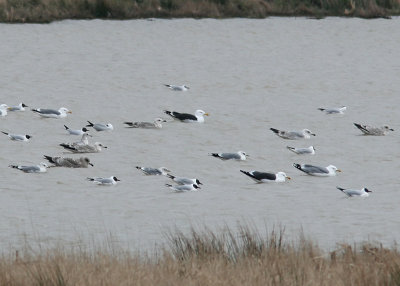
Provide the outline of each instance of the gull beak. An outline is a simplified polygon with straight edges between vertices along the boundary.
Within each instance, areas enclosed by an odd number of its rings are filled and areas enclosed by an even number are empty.
[[[12,108],[11,107],[7,107],[7,110],[11,110]]]
[[[93,167],[94,165],[91,163],[87,163]]]
[[[287,176],[286,178],[289,180],[291,180],[291,177]]]
[[[313,133],[309,135],[315,136],[317,135]]]
[[[391,128],[388,130],[393,131],[395,130]]]
[[[106,146],[102,146],[102,148],[109,148]]]
[[[338,172],[343,172],[339,169],[335,170]]]
[[[205,113],[204,115],[209,116],[209,113]]]
[[[71,114],[73,112],[71,111],[66,112]]]

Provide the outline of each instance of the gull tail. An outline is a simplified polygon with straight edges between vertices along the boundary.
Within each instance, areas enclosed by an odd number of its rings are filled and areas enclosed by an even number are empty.
[[[173,115],[171,111],[165,110],[164,109],[164,113],[166,113],[168,115],[173,117]]]
[[[221,158],[218,153],[211,153],[211,156],[218,158]]]
[[[249,172],[247,171],[241,170],[239,171],[246,175],[254,179],[257,179],[253,176],[255,175],[253,175]]]
[[[318,108],[318,110],[323,111],[327,110],[324,108]]]
[[[171,85],[169,84],[164,84],[165,86],[171,88]]]
[[[364,128],[361,124],[355,123],[353,123],[357,128],[363,131],[368,132],[368,130]]]
[[[66,149],[75,151],[77,149],[75,148],[70,145],[65,143],[62,143],[60,144],[58,144]]]
[[[270,130],[277,134],[279,133],[279,130],[274,128],[270,128]]]
[[[295,148],[293,147],[287,146],[286,148],[291,151],[294,152],[295,152]]]
[[[90,181],[94,181],[96,179],[89,177],[87,177],[86,180]]]
[[[173,187],[172,186],[171,184],[165,184],[165,186],[169,187]]]
[[[30,109],[34,112],[40,113],[41,112],[37,109]]]
[[[93,127],[94,125],[92,122],[88,121],[86,121],[90,124],[86,125],[86,127]]]
[[[19,166],[15,165],[9,165],[10,168],[14,168],[19,169]]]
[[[69,128],[69,126],[68,128],[65,124],[64,126],[67,131]]]
[[[142,167],[138,166],[136,166],[137,169],[142,170]]]
[[[55,164],[55,162],[54,162],[52,157],[50,156],[44,155],[44,158],[50,162],[51,163]]]
[[[168,174],[166,174],[167,177],[173,180],[175,177],[175,176]]]
[[[341,191],[344,192],[345,189],[337,186],[336,188]]]
[[[2,131],[1,131],[3,134],[8,135],[9,133]]]
[[[293,162],[293,166],[298,169],[302,171],[303,171],[300,164],[294,163]]]
[[[133,122],[124,122],[124,124],[127,124],[129,126],[133,126]]]

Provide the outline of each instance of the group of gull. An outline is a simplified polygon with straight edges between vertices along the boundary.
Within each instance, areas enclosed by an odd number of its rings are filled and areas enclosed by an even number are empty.
[[[88,128],[92,128],[97,131],[111,131],[114,129],[112,123],[93,123],[87,120],[88,124],[84,127],[76,130],[64,125],[65,129],[71,135],[78,135],[82,136],[80,141],[71,143],[61,143],[60,146],[73,153],[96,153],[101,152],[102,148],[108,148],[99,142],[89,143],[89,139]],[[88,157],[73,158],[65,157],[53,157],[44,155],[44,158],[53,165],[51,166],[43,162],[38,165],[29,166],[19,165],[10,165],[11,168],[15,168],[27,173],[42,173],[47,171],[47,168],[53,167],[86,168],[93,165]],[[177,184],[176,185],[166,184],[166,186],[177,192],[195,191],[200,189],[201,182],[196,178],[177,177],[170,174],[170,170],[164,167],[157,168],[137,166],[135,167],[140,170],[146,175],[162,175],[167,177]],[[251,171],[239,170],[244,174],[248,176],[258,183],[275,182],[284,182],[291,179],[285,172],[281,172],[273,173],[253,170]],[[325,167],[308,164],[303,164],[293,163],[293,167],[309,175],[324,177],[333,176],[342,171],[333,165],[330,165]],[[196,110],[194,114],[165,110],[163,112],[176,120],[186,123],[204,123],[204,116],[210,115],[202,110]],[[295,140],[308,139],[316,135],[308,129],[304,129],[300,131],[287,131],[274,128],[269,128],[273,133],[282,138],[288,140]],[[72,111],[62,106],[59,110],[38,108],[31,110],[45,118],[64,118]],[[387,126],[377,127],[355,123],[354,124],[364,135],[382,136],[393,129]],[[162,118],[155,118],[154,122],[123,122],[130,128],[161,129],[163,124],[166,120]],[[213,153],[209,155],[224,160],[236,160],[241,161],[245,160],[249,155],[242,151],[237,152]],[[361,189],[348,189],[336,187],[349,197],[358,196],[363,197],[367,197],[371,191],[365,187]],[[114,176],[108,177],[88,177],[87,180],[102,185],[115,185],[120,180]],[[21,103],[16,106],[9,106],[5,104],[0,104],[0,116],[6,116],[8,111],[14,112],[19,111],[25,111],[26,104]],[[315,155],[315,150],[314,146],[304,147],[295,147],[287,146],[287,149],[299,155]],[[13,134],[5,131],[1,131],[12,140],[28,142],[32,136],[25,134]],[[335,108],[317,108],[321,111],[329,115],[336,114],[344,114],[346,106]],[[184,92],[189,90],[189,87],[185,85],[171,85],[164,85],[174,91]]]

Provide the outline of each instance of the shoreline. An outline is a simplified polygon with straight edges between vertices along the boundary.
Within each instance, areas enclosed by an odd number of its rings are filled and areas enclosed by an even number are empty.
[[[374,0],[352,0],[340,1],[322,0],[318,1],[308,0],[294,0],[290,1],[274,0],[152,0],[42,0],[20,1],[16,0],[0,0],[0,23],[49,23],[69,19],[81,20],[98,19],[123,20],[158,18],[168,19],[177,18],[193,18],[197,19],[210,18],[220,19],[231,18],[252,18],[259,19],[276,16],[287,17],[310,17],[316,19],[322,19],[326,17],[352,17],[369,19],[378,18],[390,19],[391,17],[400,15],[400,0],[390,0],[386,1]]]

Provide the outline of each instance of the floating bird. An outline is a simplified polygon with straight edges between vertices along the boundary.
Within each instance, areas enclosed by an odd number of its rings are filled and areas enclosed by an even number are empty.
[[[342,171],[336,167],[337,166],[331,165],[330,165],[326,167],[321,167],[308,164],[300,164],[294,163],[293,166],[301,171],[302,171],[310,175],[317,176],[335,176],[337,173]]]
[[[327,108],[318,108],[318,110],[325,112],[327,114],[344,114],[344,111],[348,108],[345,106],[341,106],[343,107]]]
[[[389,131],[394,131],[394,129],[390,128],[387,126],[377,127],[373,127],[368,125],[364,125],[356,123],[354,123],[355,126],[365,134],[367,135],[382,136],[387,135],[385,134]]]
[[[175,182],[179,184],[180,185],[194,184],[198,185],[202,185],[202,184],[198,179],[194,178],[177,177],[169,174],[166,174],[167,177],[171,179]]]
[[[287,146],[287,149],[297,154],[301,155],[305,154],[309,154],[314,155],[315,153],[315,148],[312,146],[310,146],[306,148],[298,148]]]
[[[99,142],[95,142],[94,144],[76,144],[74,143],[70,144],[66,143],[58,144],[63,147],[67,150],[71,151],[74,153],[96,153],[101,152],[102,148],[108,148]]]
[[[211,153],[212,156],[215,157],[219,158],[223,160],[228,160],[232,159],[237,160],[246,160],[246,156],[247,158],[249,155],[242,151],[239,151],[235,153]]]
[[[164,167],[157,168],[145,167],[136,166],[136,168],[140,170],[146,175],[166,175],[170,170]]]
[[[195,191],[199,189],[201,188],[198,185],[194,184],[176,185],[174,186],[170,184],[166,184],[164,185],[177,192],[182,192]]]
[[[123,123],[129,125],[126,127],[135,128],[154,129],[161,129],[162,127],[162,123],[167,121],[161,118],[155,118],[154,122],[125,122]]]
[[[239,171],[243,173],[251,178],[255,181],[259,183],[272,182],[285,182],[286,179],[290,180],[291,178],[288,176],[283,172],[279,172],[275,174],[273,173],[262,172],[256,171],[247,171],[241,170]]]
[[[14,106],[8,107],[9,112],[10,111],[25,111],[25,107],[29,107],[23,103],[19,103],[17,106]]]
[[[270,130],[274,132],[277,135],[282,138],[291,140],[302,139],[309,139],[312,137],[310,136],[315,136],[315,134],[311,132],[311,131],[307,129],[303,129],[302,131],[284,131],[273,128],[270,128]]]
[[[8,105],[4,104],[1,104],[0,107],[0,116],[4,117],[5,115],[6,117],[7,113]]]
[[[86,168],[89,166],[87,165],[93,166],[93,164],[91,163],[89,158],[85,157],[81,157],[77,159],[71,158],[57,157],[53,157],[44,155],[44,158],[48,160],[48,161],[56,166],[62,167],[77,168]]]
[[[372,192],[366,188],[365,187],[360,190],[354,189],[346,189],[338,187],[335,187],[344,193],[349,197],[367,197],[370,195],[368,194]]]
[[[95,178],[88,177],[87,180],[91,181],[98,184],[99,185],[116,185],[118,181],[121,181],[117,178],[118,177],[112,176],[108,178],[97,177]]]
[[[92,127],[97,131],[110,131],[114,129],[112,124],[111,123],[105,124],[101,123],[97,123],[93,124],[92,122],[88,121],[87,121],[89,124],[85,126],[88,127]]]
[[[176,85],[164,84],[164,85],[172,90],[177,91],[185,91],[189,90],[189,87],[185,85]]]
[[[43,162],[38,165],[29,166],[19,165],[9,165],[9,167],[18,169],[26,173],[42,173],[46,172],[48,167],[50,167],[45,163]]]
[[[65,125],[64,126],[67,132],[71,135],[82,135],[87,132],[89,131],[86,127],[80,128],[82,129],[77,129],[75,130],[71,129]]]
[[[183,122],[194,122],[203,123],[204,121],[204,115],[208,116],[209,114],[204,112],[203,110],[196,110],[194,115],[192,114],[185,113],[181,113],[173,111],[164,110],[165,113],[174,118]]]
[[[26,142],[29,141],[30,137],[31,138],[33,137],[29,135],[11,134],[6,132],[0,131],[4,134],[8,136],[11,140],[16,141],[22,141]]]
[[[36,109],[32,109],[32,111],[37,113],[41,116],[47,118],[65,118],[67,115],[67,113],[72,113],[71,111],[64,107],[62,107],[58,110],[52,109],[44,109],[40,108]]]

